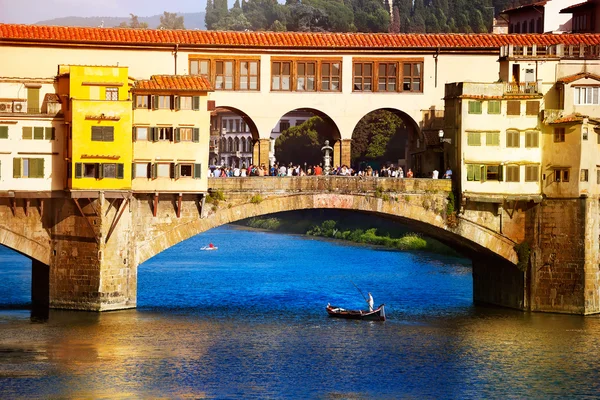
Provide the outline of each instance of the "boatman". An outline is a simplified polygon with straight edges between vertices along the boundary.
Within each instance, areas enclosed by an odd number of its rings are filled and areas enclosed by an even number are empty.
[[[368,294],[368,298],[367,302],[369,307],[369,311],[373,311],[374,309],[374,301],[372,296],[370,292]]]

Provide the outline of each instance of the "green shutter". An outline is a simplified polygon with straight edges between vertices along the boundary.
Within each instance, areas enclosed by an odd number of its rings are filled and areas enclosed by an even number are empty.
[[[200,129],[198,128],[193,128],[193,142],[198,143],[199,143],[200,139]]]
[[[479,101],[469,101],[468,104],[468,113],[471,114],[481,114],[482,110],[481,103],[483,102]]]
[[[21,178],[21,158],[14,158],[13,161],[13,178]]]
[[[8,139],[8,126],[0,126],[0,139]]]
[[[200,96],[193,96],[192,99],[192,109],[196,111],[198,111],[200,108]]]
[[[99,179],[103,179],[104,176],[103,165],[102,163],[96,163],[96,178]]]
[[[33,138],[33,128],[31,127],[23,127],[23,137],[21,138],[29,140]]]
[[[82,168],[82,163],[75,163],[75,178],[82,178],[82,172],[83,166]]]
[[[170,109],[175,109],[175,97],[176,96],[172,95],[170,97]]]
[[[474,179],[474,167],[472,164],[468,164],[466,165],[467,169],[467,181],[473,181]]]
[[[124,179],[124,164],[122,163],[117,163],[116,168],[116,178],[119,179]]]
[[[487,166],[485,165],[481,165],[480,168],[480,181],[483,182],[487,181]]]
[[[180,164],[174,164],[174,173],[175,179],[179,179],[180,177],[180,168],[181,168]]]
[[[43,140],[44,138],[44,128],[42,127],[34,127],[34,131],[33,138],[36,140]]]
[[[181,106],[181,100],[180,96],[174,96],[174,109],[176,110],[180,110]]]
[[[152,179],[156,179],[157,177],[157,170],[158,166],[157,163],[153,163],[151,166],[151,177]]]
[[[45,130],[45,140],[55,140],[55,128],[53,127],[46,127]]]
[[[180,128],[174,128],[175,132],[174,137],[174,142],[177,143],[181,141],[180,136]]]
[[[173,179],[175,178],[175,165],[174,163],[170,163],[170,178]]]
[[[152,140],[153,142],[157,142],[159,138],[159,128],[157,127],[153,127],[152,130]]]
[[[498,181],[503,181],[503,176],[504,166],[500,165],[498,167]]]
[[[31,158],[29,160],[29,178],[39,178],[39,159]]]
[[[40,113],[40,89],[38,88],[27,88],[27,108],[28,108],[27,112],[30,113]]]
[[[489,101],[488,102],[488,114],[500,114],[501,112],[501,102],[497,100],[491,100]]]
[[[481,167],[483,166],[477,165],[473,165],[474,174],[473,176],[473,180],[476,181],[481,181]]]
[[[159,96],[157,95],[153,96],[151,96],[152,102],[152,108],[153,110],[157,110],[159,107]]]
[[[201,177],[201,164],[194,164],[194,171],[193,175],[194,179],[200,179]]]

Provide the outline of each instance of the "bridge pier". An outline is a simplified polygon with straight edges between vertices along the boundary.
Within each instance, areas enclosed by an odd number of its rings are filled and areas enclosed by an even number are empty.
[[[253,164],[260,166],[263,164],[269,168],[270,162],[269,156],[270,144],[270,139],[261,139],[256,140],[253,144]]]

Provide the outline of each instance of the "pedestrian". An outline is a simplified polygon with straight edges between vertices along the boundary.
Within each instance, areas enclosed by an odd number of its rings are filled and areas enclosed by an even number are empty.
[[[452,171],[450,167],[448,166],[446,171],[443,177],[443,178],[447,179],[451,179],[452,177]]]
[[[409,168],[407,173],[406,176],[408,178],[413,178],[414,175],[412,170],[413,169]]]

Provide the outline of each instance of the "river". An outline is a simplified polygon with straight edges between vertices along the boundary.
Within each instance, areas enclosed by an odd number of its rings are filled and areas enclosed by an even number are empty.
[[[141,264],[138,271],[138,309],[106,313],[51,311],[47,321],[30,319],[30,261],[0,246],[0,398],[207,398],[228,399],[269,398],[328,399],[562,398],[578,396],[597,397],[600,393],[600,318],[528,313],[473,305],[471,268],[468,260],[421,253],[401,252],[324,240],[224,226],[194,237]],[[364,300],[353,283],[364,292],[372,291],[376,304],[386,303],[387,322],[350,321],[328,318],[324,309],[328,302],[349,308],[364,308]],[[219,247],[217,251],[198,251],[210,241]]]

